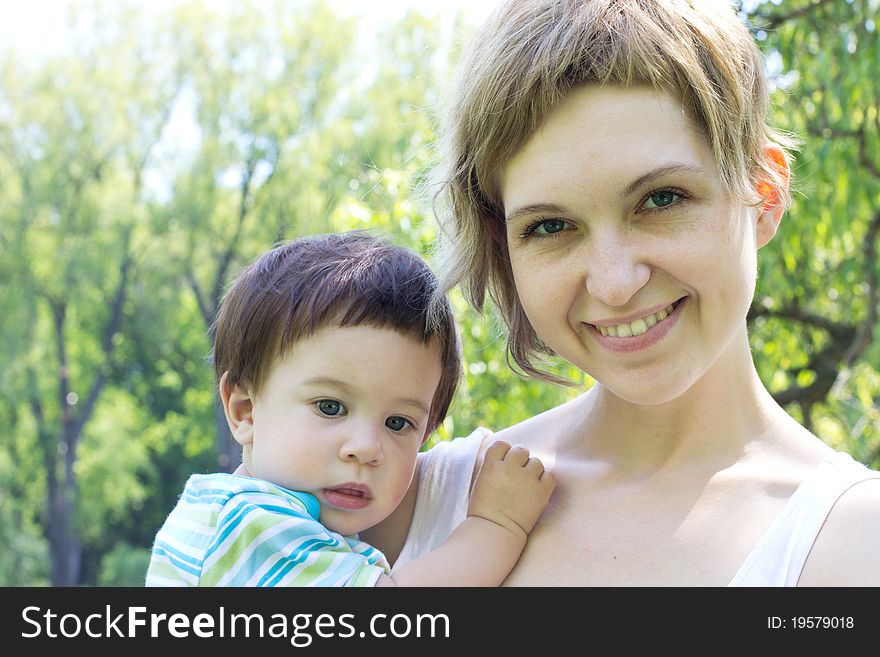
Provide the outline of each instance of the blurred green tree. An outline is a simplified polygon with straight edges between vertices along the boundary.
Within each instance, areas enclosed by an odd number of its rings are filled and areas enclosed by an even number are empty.
[[[41,517],[50,555],[49,581],[54,585],[72,585],[78,583],[81,556],[78,493],[79,461],[86,426],[93,417],[116,362],[117,347],[125,338],[122,328],[127,302],[136,277],[138,251],[145,238],[143,191],[146,164],[166,122],[176,90],[174,79],[150,62],[150,53],[163,47],[160,34],[131,31],[131,15],[120,11],[107,26],[93,26],[90,39],[77,41],[70,56],[54,57],[38,66],[16,60],[11,52],[2,63],[2,103],[4,118],[0,138],[4,175],[2,233],[5,299],[12,321],[4,323],[5,366],[1,386],[11,393],[5,405],[13,423],[7,438],[12,455],[21,455],[26,448],[37,452],[41,468],[11,473],[11,478],[18,489],[43,486],[46,506],[26,517]],[[18,433],[27,426],[33,433]]]

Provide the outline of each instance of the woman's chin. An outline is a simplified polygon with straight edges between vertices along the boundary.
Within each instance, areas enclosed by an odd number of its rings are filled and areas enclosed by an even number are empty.
[[[623,381],[619,379],[609,380],[605,377],[601,378],[594,377],[604,390],[623,402],[643,407],[660,406],[674,402],[684,396],[692,386],[692,382],[682,383],[680,379],[675,382],[665,382],[661,379],[655,378],[651,380],[647,377],[629,381]]]

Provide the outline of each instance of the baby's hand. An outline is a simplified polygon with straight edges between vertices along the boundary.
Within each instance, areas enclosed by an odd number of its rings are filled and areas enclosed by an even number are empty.
[[[482,517],[515,532],[521,531],[526,535],[531,531],[548,502],[556,484],[554,475],[544,469],[543,463],[537,458],[530,458],[528,449],[520,445],[512,446],[502,441],[496,441],[488,448],[471,493],[468,515]]]

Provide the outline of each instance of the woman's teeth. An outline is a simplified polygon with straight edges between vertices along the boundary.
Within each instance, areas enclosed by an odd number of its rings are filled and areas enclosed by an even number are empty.
[[[665,320],[674,309],[674,303],[670,305],[658,312],[631,322],[609,327],[598,326],[596,327],[603,336],[616,337],[634,337],[642,334],[659,322]]]

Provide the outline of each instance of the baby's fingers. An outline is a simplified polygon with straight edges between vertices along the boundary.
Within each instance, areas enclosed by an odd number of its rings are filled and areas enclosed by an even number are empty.
[[[544,470],[540,478],[540,482],[545,488],[548,493],[552,493],[555,489],[556,485],[556,479],[553,473],[548,470]]]
[[[529,450],[524,446],[516,444],[510,447],[503,460],[510,464],[523,467],[529,462]]]
[[[487,449],[484,458],[484,462],[503,461],[511,446],[507,442],[500,440],[495,440]]]
[[[556,481],[555,477],[551,471],[546,469],[544,465],[539,459],[533,457],[528,460],[523,470],[536,482],[538,487],[548,499],[555,489],[556,485]]]
[[[484,458],[484,462],[489,462],[498,461],[520,466],[525,466],[529,459],[529,451],[525,446],[517,444],[512,446],[506,442],[501,440],[497,440],[488,447]]]
[[[540,479],[542,475],[545,471],[544,465],[540,459],[534,457],[530,457],[526,462],[524,468],[531,474],[535,477]]]

